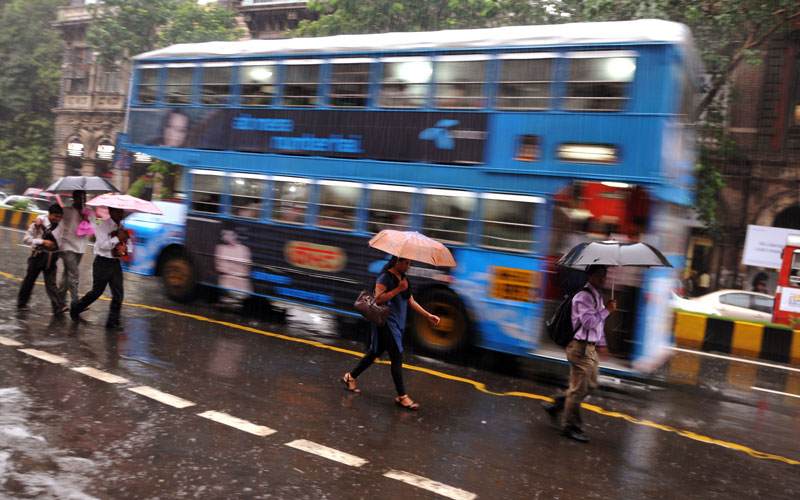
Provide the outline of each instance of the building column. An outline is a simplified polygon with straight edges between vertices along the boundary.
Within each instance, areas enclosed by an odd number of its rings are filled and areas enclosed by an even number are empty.
[[[51,170],[52,182],[63,177],[67,176],[67,167],[66,162],[63,157],[54,157],[53,160]]]
[[[81,175],[86,176],[96,176],[96,171],[95,164],[94,160],[84,160],[81,165]]]

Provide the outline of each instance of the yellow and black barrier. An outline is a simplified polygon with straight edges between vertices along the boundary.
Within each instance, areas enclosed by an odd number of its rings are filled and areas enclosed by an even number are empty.
[[[789,327],[772,326],[736,320],[719,318],[680,311],[676,311],[674,329],[675,343],[679,346],[710,352],[715,352],[750,357],[773,362],[800,365],[800,330],[794,330]]]
[[[4,208],[0,208],[0,225],[11,228],[26,230],[35,220],[39,214],[35,213],[9,209]]]

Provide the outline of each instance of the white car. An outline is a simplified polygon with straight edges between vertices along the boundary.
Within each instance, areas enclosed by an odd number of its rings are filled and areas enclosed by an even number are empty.
[[[49,203],[48,203],[25,196],[17,195],[11,195],[0,201],[0,207],[8,209],[13,209],[15,204],[26,201],[28,202],[28,211],[36,213],[47,213],[48,211]],[[42,206],[46,203],[48,207]]]
[[[692,300],[684,298],[673,292],[671,292],[671,297],[670,304],[673,309],[677,309],[689,312],[710,315],[719,315],[719,312],[711,306]]]
[[[774,303],[774,297],[769,295],[751,291],[731,289],[723,289],[690,299],[692,302],[715,309],[718,315],[732,318],[759,321],[771,322]]]

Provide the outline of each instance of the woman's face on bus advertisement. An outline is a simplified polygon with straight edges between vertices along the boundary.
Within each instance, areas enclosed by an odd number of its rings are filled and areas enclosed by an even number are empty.
[[[189,128],[189,120],[187,116],[179,113],[173,113],[168,116],[166,124],[165,124],[162,138],[164,146],[169,147],[181,147],[185,141]]]

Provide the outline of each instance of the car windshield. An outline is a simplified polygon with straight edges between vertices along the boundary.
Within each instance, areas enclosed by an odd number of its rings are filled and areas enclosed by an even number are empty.
[[[33,199],[31,203],[31,205],[38,209],[47,211],[52,204],[56,202],[54,201],[39,199]]]

